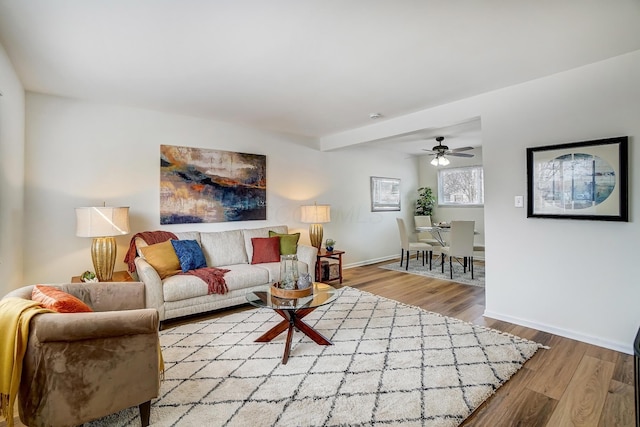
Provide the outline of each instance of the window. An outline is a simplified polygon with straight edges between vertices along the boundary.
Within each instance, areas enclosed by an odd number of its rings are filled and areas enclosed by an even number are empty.
[[[484,202],[484,189],[483,170],[481,166],[474,166],[470,167],[440,169],[438,172],[438,204],[446,206],[483,206]]]

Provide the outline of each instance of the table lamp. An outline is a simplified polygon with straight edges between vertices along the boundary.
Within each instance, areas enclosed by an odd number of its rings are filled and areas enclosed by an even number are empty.
[[[314,205],[306,205],[302,206],[302,210],[301,221],[304,223],[310,223],[309,233],[311,244],[319,250],[322,244],[323,234],[323,230],[322,223],[326,223],[330,222],[330,205],[319,205],[315,202]]]
[[[116,259],[117,247],[114,236],[125,235],[129,233],[129,207],[105,207],[81,207],[75,209],[77,222],[76,235],[79,237],[92,237],[91,255],[96,275],[99,281],[110,281],[112,277]]]

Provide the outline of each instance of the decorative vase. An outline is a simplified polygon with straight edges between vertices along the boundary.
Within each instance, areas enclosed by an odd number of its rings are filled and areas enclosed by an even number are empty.
[[[281,288],[286,289],[295,289],[299,277],[298,268],[298,260],[297,255],[293,254],[289,255],[280,255],[280,280]]]
[[[327,246],[326,249],[328,252],[332,252],[334,248],[333,246]]]

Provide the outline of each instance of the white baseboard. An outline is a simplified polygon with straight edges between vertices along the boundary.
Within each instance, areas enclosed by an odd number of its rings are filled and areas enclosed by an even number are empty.
[[[567,338],[610,349],[631,355],[634,355],[633,342],[624,343],[612,341],[570,330],[563,329],[550,325],[531,321],[487,310],[485,310],[483,316],[515,324],[550,333]]]
[[[357,262],[355,263],[345,264],[343,265],[343,269],[347,269],[362,266],[373,264],[380,262],[393,260],[395,259],[399,259],[400,255],[399,254],[397,255],[393,255],[385,257]]]

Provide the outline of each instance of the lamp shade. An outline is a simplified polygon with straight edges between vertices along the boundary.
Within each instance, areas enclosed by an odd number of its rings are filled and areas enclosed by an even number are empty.
[[[319,205],[315,204],[313,205],[303,205],[302,207],[301,222],[315,224],[326,223],[330,222],[330,205]]]
[[[76,235],[79,237],[103,237],[124,235],[129,233],[129,207],[81,207],[75,209],[77,222]]]

